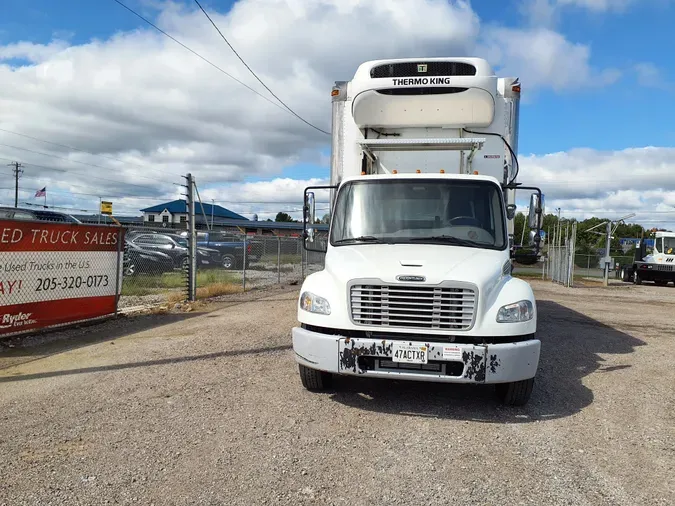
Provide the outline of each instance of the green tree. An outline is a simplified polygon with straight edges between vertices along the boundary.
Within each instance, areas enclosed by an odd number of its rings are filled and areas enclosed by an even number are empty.
[[[275,222],[295,222],[292,217],[288,214],[284,212],[278,212],[275,219]]]

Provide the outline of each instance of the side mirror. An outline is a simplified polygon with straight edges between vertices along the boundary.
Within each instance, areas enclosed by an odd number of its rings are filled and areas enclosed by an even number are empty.
[[[305,205],[305,211],[306,221],[310,224],[314,224],[315,222],[316,209],[315,208],[315,195],[313,192],[309,192],[306,194]]]
[[[514,204],[509,204],[506,209],[507,213],[507,217],[509,221],[510,220],[514,218],[515,216],[517,206]]]
[[[541,235],[532,229],[529,234],[529,245],[531,246],[535,246],[538,248],[541,242]]]
[[[544,206],[544,195],[542,194],[540,199],[538,193],[533,193],[530,198],[529,213],[528,220],[528,224],[529,228],[539,230],[543,224]]]

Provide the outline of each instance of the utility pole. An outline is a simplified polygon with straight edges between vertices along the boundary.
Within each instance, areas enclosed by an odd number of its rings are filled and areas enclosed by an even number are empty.
[[[196,260],[196,236],[195,213],[195,184],[194,177],[190,173],[186,175],[187,185],[187,192],[188,230],[188,256],[189,260],[187,277],[188,285],[188,301],[196,301],[196,273],[197,269]]]
[[[24,171],[20,168],[24,166],[18,162],[13,162],[7,165],[13,167],[14,174],[15,178],[15,202],[14,207],[18,209],[18,199],[19,183],[19,179],[20,175]]]
[[[611,244],[612,232],[612,222],[608,220],[607,225],[606,236],[606,245],[604,267],[603,286],[607,287],[608,285],[609,274],[610,260],[611,256],[610,255]]]

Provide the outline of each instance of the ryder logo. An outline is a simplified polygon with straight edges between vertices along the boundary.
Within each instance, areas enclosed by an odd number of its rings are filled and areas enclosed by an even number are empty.
[[[37,321],[33,319],[30,319],[32,313],[26,313],[20,312],[15,314],[4,314],[0,322],[0,329],[5,329],[9,328],[20,327],[37,323]]]

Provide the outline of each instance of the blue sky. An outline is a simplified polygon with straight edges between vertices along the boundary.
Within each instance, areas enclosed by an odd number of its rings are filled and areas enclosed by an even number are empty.
[[[569,152],[579,147],[612,153],[627,149],[654,146],[666,148],[675,144],[675,58],[672,54],[675,0],[626,0],[627,6],[624,10],[597,10],[571,5],[559,6],[549,28],[563,36],[569,43],[587,46],[590,53],[589,64],[593,71],[618,70],[622,75],[612,84],[594,87],[584,85],[576,86],[571,76],[564,92],[545,85],[533,89],[528,81],[521,76],[524,100],[521,109],[519,152],[522,157],[532,154],[541,157],[550,153]],[[94,39],[105,41],[116,34],[149,27],[112,0],[4,0],[0,25],[0,46],[27,40],[35,44],[47,44],[55,38],[60,38],[75,46],[83,45]],[[497,26],[526,31],[532,27],[521,6],[530,0],[495,1],[474,0],[470,6],[480,19],[481,30]],[[301,180],[328,176],[327,168],[310,162],[284,168],[273,176]],[[162,3],[151,0],[124,0],[128,5],[154,20]],[[226,14],[232,1],[204,0],[203,4],[208,10]],[[269,174],[249,175],[246,181],[270,180]],[[336,73],[331,80],[348,79],[352,76]],[[295,107],[299,100],[289,95],[288,102]],[[22,64],[27,62],[5,59],[5,63]],[[528,64],[527,47],[521,63]],[[194,2],[184,0],[184,4],[194,8]],[[544,167],[551,173],[562,169]],[[69,144],[79,146],[75,137]],[[582,0],[567,0],[573,3],[582,4]],[[541,4],[557,0],[538,0]],[[589,166],[588,173],[592,177],[593,168]],[[322,153],[328,155],[328,144]],[[275,90],[284,98],[284,91]],[[585,0],[588,5],[596,0]],[[223,43],[223,52],[229,51]]]

